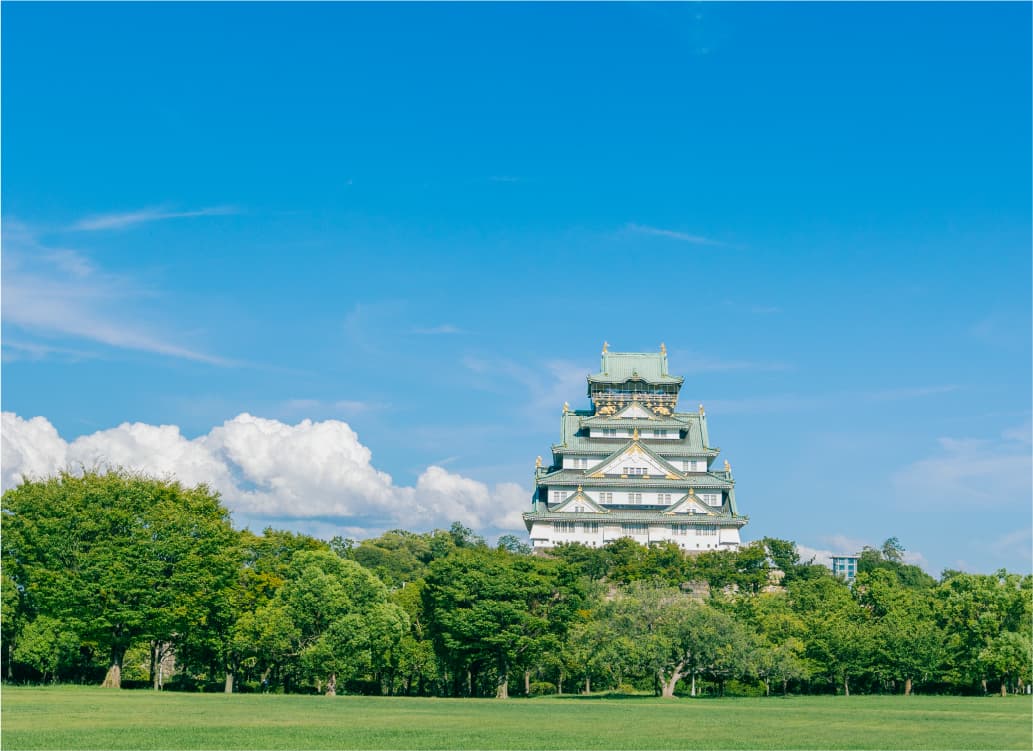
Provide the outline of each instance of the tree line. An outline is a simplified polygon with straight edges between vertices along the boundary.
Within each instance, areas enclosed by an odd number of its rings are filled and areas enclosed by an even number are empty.
[[[812,561],[802,561],[792,541],[769,538],[733,550],[686,554],[670,543],[644,547],[625,537],[598,548],[567,544],[538,557],[517,536],[503,536],[495,548],[460,523],[424,534],[395,529],[371,540],[324,540],[270,528],[259,534],[233,528],[228,512],[211,490],[120,471],[61,475],[25,483],[3,494],[2,674],[8,682],[74,682],[176,689],[447,696],[498,696],[605,691],[654,691],[657,695],[926,692],[967,694],[1024,692],[1033,672],[1033,577],[1000,571],[990,576],[945,570],[938,580],[906,562],[897,539],[862,552],[855,581],[849,585]]]

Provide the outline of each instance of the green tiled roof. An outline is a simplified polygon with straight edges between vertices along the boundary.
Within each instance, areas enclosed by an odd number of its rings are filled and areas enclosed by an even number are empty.
[[[696,489],[727,489],[733,487],[733,483],[723,477],[724,473],[704,472],[686,472],[687,479],[669,480],[663,477],[651,476],[647,479],[641,476],[632,476],[625,478],[614,476],[597,478],[589,477],[585,470],[562,469],[536,477],[536,485],[557,486],[568,486],[587,485],[604,487],[617,486],[631,489],[644,488],[682,488],[687,486]]]
[[[599,415],[581,419],[581,425],[585,427],[629,428],[644,428],[648,429],[663,428],[668,428],[685,430],[689,428],[690,423],[683,419],[673,417],[633,418],[610,417]]]
[[[731,526],[742,527],[748,522],[747,517],[692,514],[671,514],[660,511],[636,510],[632,511],[611,511],[606,514],[583,512],[564,512],[536,511],[523,513],[524,521],[594,521],[606,524],[626,522],[658,522],[666,524],[698,524],[710,526]]]
[[[667,360],[666,353],[630,353],[604,352],[601,357],[601,372],[587,377],[590,383],[615,384],[637,379],[651,384],[681,384],[685,379],[669,375],[667,368]]]
[[[720,449],[705,446],[702,434],[699,415],[695,413],[673,415],[675,419],[682,421],[681,429],[686,431],[685,437],[678,439],[642,439],[644,444],[662,457],[714,457],[720,453]],[[629,441],[628,437],[620,438],[592,438],[576,434],[581,428],[582,420],[587,419],[584,413],[567,412],[561,417],[561,441],[552,447],[553,454],[609,454]],[[649,421],[650,426],[663,426],[658,422]]]

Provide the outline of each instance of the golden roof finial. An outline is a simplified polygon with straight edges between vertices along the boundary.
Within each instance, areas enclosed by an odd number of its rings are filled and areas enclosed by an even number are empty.
[[[730,464],[728,460],[726,458],[724,461],[724,469],[726,472],[730,472],[731,470]]]
[[[563,405],[563,413],[565,414],[569,412],[570,410],[569,403],[565,401]]]
[[[608,352],[608,346],[609,346],[607,341],[604,341],[603,347],[602,350],[602,354],[607,354]]]
[[[633,432],[633,440],[639,440],[639,429],[635,428]]]
[[[699,413],[701,416],[705,415],[703,403],[700,403],[698,409]]]
[[[688,491],[690,496],[694,496],[694,489],[690,487]]]
[[[580,483],[577,487],[577,493],[582,493],[582,491],[583,489],[581,484]]]
[[[541,468],[542,466],[542,458],[539,454],[539,456],[537,456],[535,464],[536,468]]]
[[[660,349],[661,353],[666,355],[667,351],[666,350],[665,343],[661,342],[660,347]]]

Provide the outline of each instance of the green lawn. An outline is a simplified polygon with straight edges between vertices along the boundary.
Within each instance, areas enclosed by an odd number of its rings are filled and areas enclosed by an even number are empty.
[[[5,688],[2,695],[2,738],[4,750],[69,748],[94,749],[600,749],[1033,749],[1031,698],[879,697],[803,697],[756,699],[552,698],[497,700],[476,700],[159,693],[70,687],[42,688]]]

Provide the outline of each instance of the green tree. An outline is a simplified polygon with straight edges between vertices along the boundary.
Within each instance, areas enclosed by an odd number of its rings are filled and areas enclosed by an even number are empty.
[[[848,587],[840,581],[830,577],[794,582],[788,586],[788,593],[793,607],[807,626],[807,655],[832,682],[841,686],[845,695],[850,694],[850,679],[869,671],[873,647],[871,630],[866,611],[854,600]]]
[[[610,621],[612,630],[623,637],[632,650],[628,657],[655,679],[661,696],[673,697],[676,686],[683,677],[691,677],[694,696],[696,674],[708,671],[724,674],[736,657],[736,647],[742,647],[742,630],[728,615],[693,599],[677,589],[642,582],[626,587],[607,609],[606,616]]]
[[[895,681],[901,681],[905,695],[910,695],[915,681],[924,682],[932,678],[942,666],[944,636],[936,624],[933,599],[929,590],[917,589],[903,585],[892,570],[875,569],[858,575],[855,584],[859,602],[869,612],[873,642],[873,668]]]
[[[393,649],[408,630],[408,619],[403,609],[389,602],[387,588],[374,574],[353,561],[343,559],[329,551],[299,552],[292,557],[287,579],[272,602],[256,614],[257,628],[269,634],[274,645],[291,644],[291,655],[296,656],[303,676],[330,695],[336,694],[338,682],[342,677],[354,677],[374,669],[390,660],[383,651]]]
[[[457,695],[461,692],[460,678],[467,677],[467,692],[472,691],[478,674],[485,671],[494,674],[497,698],[507,698],[511,671],[529,662],[541,639],[564,631],[580,599],[577,588],[569,574],[558,562],[525,556],[513,556],[501,551],[474,548],[457,550],[454,554],[431,565],[423,592],[424,608],[437,653],[452,673],[452,692]]]
[[[21,633],[14,651],[14,659],[31,667],[41,673],[43,683],[50,678],[55,678],[59,667],[64,663],[69,662],[78,654],[80,642],[76,634],[68,630],[66,624],[56,619],[43,615],[26,624]]]
[[[103,686],[121,687],[121,666],[127,647],[139,640],[171,642],[207,628],[207,620],[233,570],[231,559],[223,553],[234,544],[228,513],[208,487],[184,488],[178,483],[115,470],[107,473],[87,472],[80,477],[65,473],[45,480],[27,482],[3,494],[4,515],[3,558],[5,569],[23,590],[28,610],[61,621],[64,629],[97,646],[108,656],[108,671]]]

